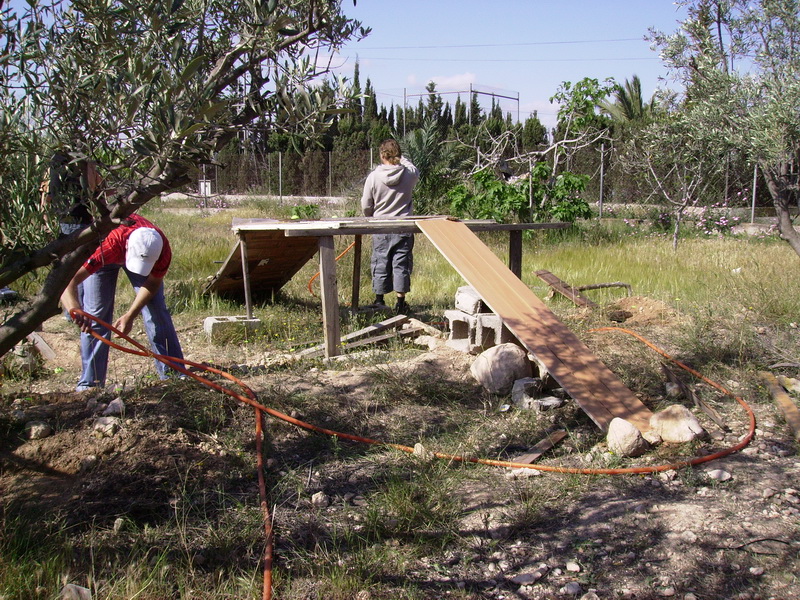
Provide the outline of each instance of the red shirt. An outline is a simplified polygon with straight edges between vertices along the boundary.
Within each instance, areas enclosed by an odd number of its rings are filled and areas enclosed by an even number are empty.
[[[166,274],[171,262],[172,253],[167,237],[160,229],[146,219],[133,213],[125,221],[133,224],[129,225],[121,225],[111,231],[83,266],[92,275],[104,266],[116,264],[125,265],[127,242],[129,236],[136,229],[142,227],[155,229],[162,236],[163,244],[161,254],[155,263],[151,273],[154,277],[163,278]]]

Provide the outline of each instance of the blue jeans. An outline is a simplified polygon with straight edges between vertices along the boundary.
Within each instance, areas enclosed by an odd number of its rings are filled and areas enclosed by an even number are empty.
[[[114,304],[119,271],[124,270],[136,293],[148,277],[129,272],[121,265],[107,265],[84,281],[84,297],[82,305],[84,311],[99,318],[109,324],[113,324]],[[142,310],[142,316],[151,349],[154,353],[182,359],[183,353],[170,315],[166,307],[163,283],[156,294]],[[81,333],[81,347],[82,373],[76,389],[80,391],[93,387],[105,387],[110,347],[106,344],[87,333]],[[155,366],[161,380],[166,379],[173,370],[155,359]],[[112,332],[96,323],[92,323],[93,330],[109,340]]]

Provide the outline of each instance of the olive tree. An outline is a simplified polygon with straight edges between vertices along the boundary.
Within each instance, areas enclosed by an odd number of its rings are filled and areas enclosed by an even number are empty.
[[[344,80],[328,77],[331,52],[351,38],[369,33],[358,22],[346,17],[339,0],[74,0],[26,0],[25,8],[13,9],[0,1],[0,201],[1,235],[0,286],[40,269],[40,292],[0,326],[0,356],[56,311],[61,292],[100,239],[134,211],[163,192],[187,184],[192,167],[213,163],[215,154],[252,123],[306,139],[321,133],[350,93]],[[56,150],[78,163],[94,161],[105,178],[105,192],[92,196],[93,225],[76,234],[59,238],[48,232],[36,185],[46,174],[47,161]]]
[[[790,209],[797,200],[800,171],[800,65],[800,9],[799,0],[681,0],[678,4],[687,7],[689,16],[675,34],[650,33],[665,63],[685,89],[682,107],[687,139],[695,143],[701,142],[709,155],[725,156],[729,152],[740,152],[750,163],[759,165],[772,199],[781,236],[800,256],[800,237],[793,227]]]

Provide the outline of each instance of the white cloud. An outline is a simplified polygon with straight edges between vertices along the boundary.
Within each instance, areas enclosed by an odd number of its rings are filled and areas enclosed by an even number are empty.
[[[429,79],[436,84],[436,88],[438,92],[450,91],[458,91],[469,90],[469,86],[476,83],[476,74],[468,72],[467,73],[445,76],[435,76]]]

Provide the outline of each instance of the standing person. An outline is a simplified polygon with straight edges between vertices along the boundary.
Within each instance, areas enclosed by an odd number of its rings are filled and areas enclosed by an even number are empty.
[[[142,313],[146,333],[154,353],[183,359],[182,350],[164,298],[163,279],[171,263],[172,254],[168,240],[160,229],[139,215],[131,215],[123,224],[112,231],[73,277],[61,297],[62,304],[67,311],[78,308],[110,324],[113,318],[117,279],[120,269],[124,270],[136,294],[128,310],[113,323],[114,327],[124,334],[129,333],[137,316]],[[90,319],[77,315],[75,321],[81,330],[81,347],[82,373],[76,389],[81,391],[95,387],[104,387],[107,373],[109,346],[91,335],[92,330],[110,340],[110,331]],[[171,369],[159,361],[154,362],[161,379],[166,379]],[[77,289],[82,282],[84,288],[83,301],[79,301]]]
[[[69,155],[57,151],[50,161],[49,180],[44,181],[40,189],[42,196],[41,200],[43,205],[48,204],[52,206],[58,218],[60,236],[64,237],[88,227],[92,222],[91,204],[93,195],[98,192],[102,180],[97,171],[95,163],[91,161],[83,161],[71,162]],[[78,301],[82,303],[83,288],[81,284],[77,289]],[[65,318],[70,318],[65,311]]]
[[[412,191],[419,178],[419,171],[407,158],[403,157],[398,142],[393,139],[386,139],[380,145],[380,164],[367,176],[360,205],[366,217],[409,217],[413,211]],[[385,306],[384,295],[394,290],[397,295],[395,311],[398,315],[409,310],[405,297],[410,290],[410,278],[413,267],[413,258],[414,234],[374,234],[371,262],[372,285],[376,296],[375,305]]]

